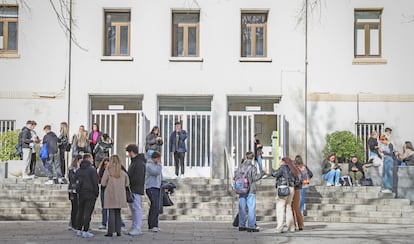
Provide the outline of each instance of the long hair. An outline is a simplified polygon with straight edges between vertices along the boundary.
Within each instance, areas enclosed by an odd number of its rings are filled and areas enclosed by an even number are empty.
[[[103,167],[105,167],[105,163],[108,162],[109,162],[109,157],[104,157],[101,161],[98,166],[98,170],[102,168]]]
[[[295,163],[297,166],[301,166],[305,164],[304,163],[302,157],[300,155],[296,155],[295,159]]]
[[[410,141],[406,141],[405,143],[406,149],[409,149],[414,151],[414,149],[412,143]]]
[[[73,168],[77,168],[78,166],[77,164],[80,159],[82,159],[82,156],[78,154],[78,155],[75,156],[72,161],[70,167]]]
[[[298,177],[300,173],[298,168],[293,164],[292,160],[288,157],[284,157],[283,159],[282,157],[282,161],[284,161],[287,165],[292,173],[295,177]]]
[[[61,122],[60,125],[60,133],[67,137],[69,133],[68,132],[68,124],[65,122]]]
[[[110,156],[109,160],[109,164],[108,171],[109,175],[115,178],[119,178],[121,173],[121,164],[119,156],[115,154],[115,155]]]

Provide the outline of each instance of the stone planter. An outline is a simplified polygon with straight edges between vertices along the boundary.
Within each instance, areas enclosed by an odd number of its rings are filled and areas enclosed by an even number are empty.
[[[22,169],[24,165],[24,164],[23,160],[8,160],[10,161],[0,163],[0,179],[8,178],[12,178],[21,177],[22,175]]]

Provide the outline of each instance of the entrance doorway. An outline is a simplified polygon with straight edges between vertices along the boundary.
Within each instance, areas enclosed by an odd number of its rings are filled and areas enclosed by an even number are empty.
[[[97,123],[102,133],[107,133],[113,139],[114,143],[113,148],[110,154],[118,154],[122,162],[124,162],[124,166],[128,167],[130,161],[126,153],[125,149],[128,144],[137,144],[140,153],[144,153],[145,143],[145,134],[149,126],[149,121],[141,110],[139,110],[141,101],[138,97],[123,97],[101,96],[97,97],[91,97],[92,110],[91,113],[91,123]],[[101,108],[99,109],[93,109],[95,108]]]

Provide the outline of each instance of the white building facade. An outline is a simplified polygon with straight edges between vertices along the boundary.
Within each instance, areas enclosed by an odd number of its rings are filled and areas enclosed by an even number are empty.
[[[154,125],[158,125],[164,138],[163,157],[165,176],[173,176],[173,164],[168,147],[168,138],[174,123],[181,118],[184,129],[188,131],[186,162],[186,176],[224,178],[228,161],[238,162],[245,152],[252,149],[253,135],[257,133],[265,147],[267,170],[276,165],[273,157],[306,155],[309,166],[315,173],[319,171],[326,134],[339,130],[356,131],[356,122],[380,124],[394,129],[393,140],[399,148],[404,140],[414,140],[414,130],[411,125],[414,119],[408,112],[414,101],[414,87],[410,82],[414,73],[409,60],[414,51],[411,44],[414,38],[414,4],[407,0],[397,4],[384,1],[311,1],[308,13],[307,23],[302,12],[305,1],[244,0],[216,1],[201,0],[145,1],[75,1],[46,1],[6,1],[0,5],[0,25],[3,25],[2,48],[0,52],[0,91],[1,122],[14,122],[15,128],[21,128],[28,119],[37,120],[39,133],[44,124],[50,124],[57,133],[60,121],[69,121],[71,135],[75,133],[80,124],[90,128],[92,123],[96,123],[115,140],[114,152],[125,158],[124,147],[130,143],[138,143],[140,150],[144,150],[145,136]],[[68,23],[70,11],[73,19],[72,27]],[[69,48],[69,28],[73,37]],[[309,67],[304,67],[307,56]]]

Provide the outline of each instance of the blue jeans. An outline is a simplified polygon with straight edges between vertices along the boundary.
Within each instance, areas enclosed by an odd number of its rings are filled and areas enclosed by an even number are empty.
[[[150,189],[146,189],[146,193],[150,201],[150,206],[148,218],[148,228],[151,229],[155,227],[158,227],[158,222],[160,206],[160,188],[148,188]]]
[[[105,187],[103,187],[101,186],[100,198],[101,202],[101,206],[102,210],[101,209],[102,216],[102,220],[101,224],[104,226],[108,225],[107,224],[108,216],[108,209],[104,209],[104,201]]]
[[[255,194],[249,194],[245,195],[239,195],[239,227],[245,227],[246,219],[246,205],[248,208],[248,214],[247,218],[248,228],[253,229],[255,228],[256,222],[256,216],[255,212],[256,204],[256,198]]]
[[[152,157],[152,153],[153,155],[154,150],[150,149],[147,151],[147,160],[151,159]]]
[[[338,169],[331,169],[330,171],[325,174],[323,174],[323,179],[326,180],[327,180],[328,184],[333,185],[339,184],[340,174],[341,176],[341,171]]]
[[[304,214],[304,210],[305,198],[307,188],[305,187],[303,187],[300,191],[300,211],[302,214],[302,215]]]
[[[387,189],[392,190],[393,188],[393,162],[394,164],[392,157],[388,156],[384,156],[383,162],[384,162],[382,179],[384,188]]]
[[[257,155],[257,160],[260,173],[263,172],[262,160],[262,156],[261,155]]]

